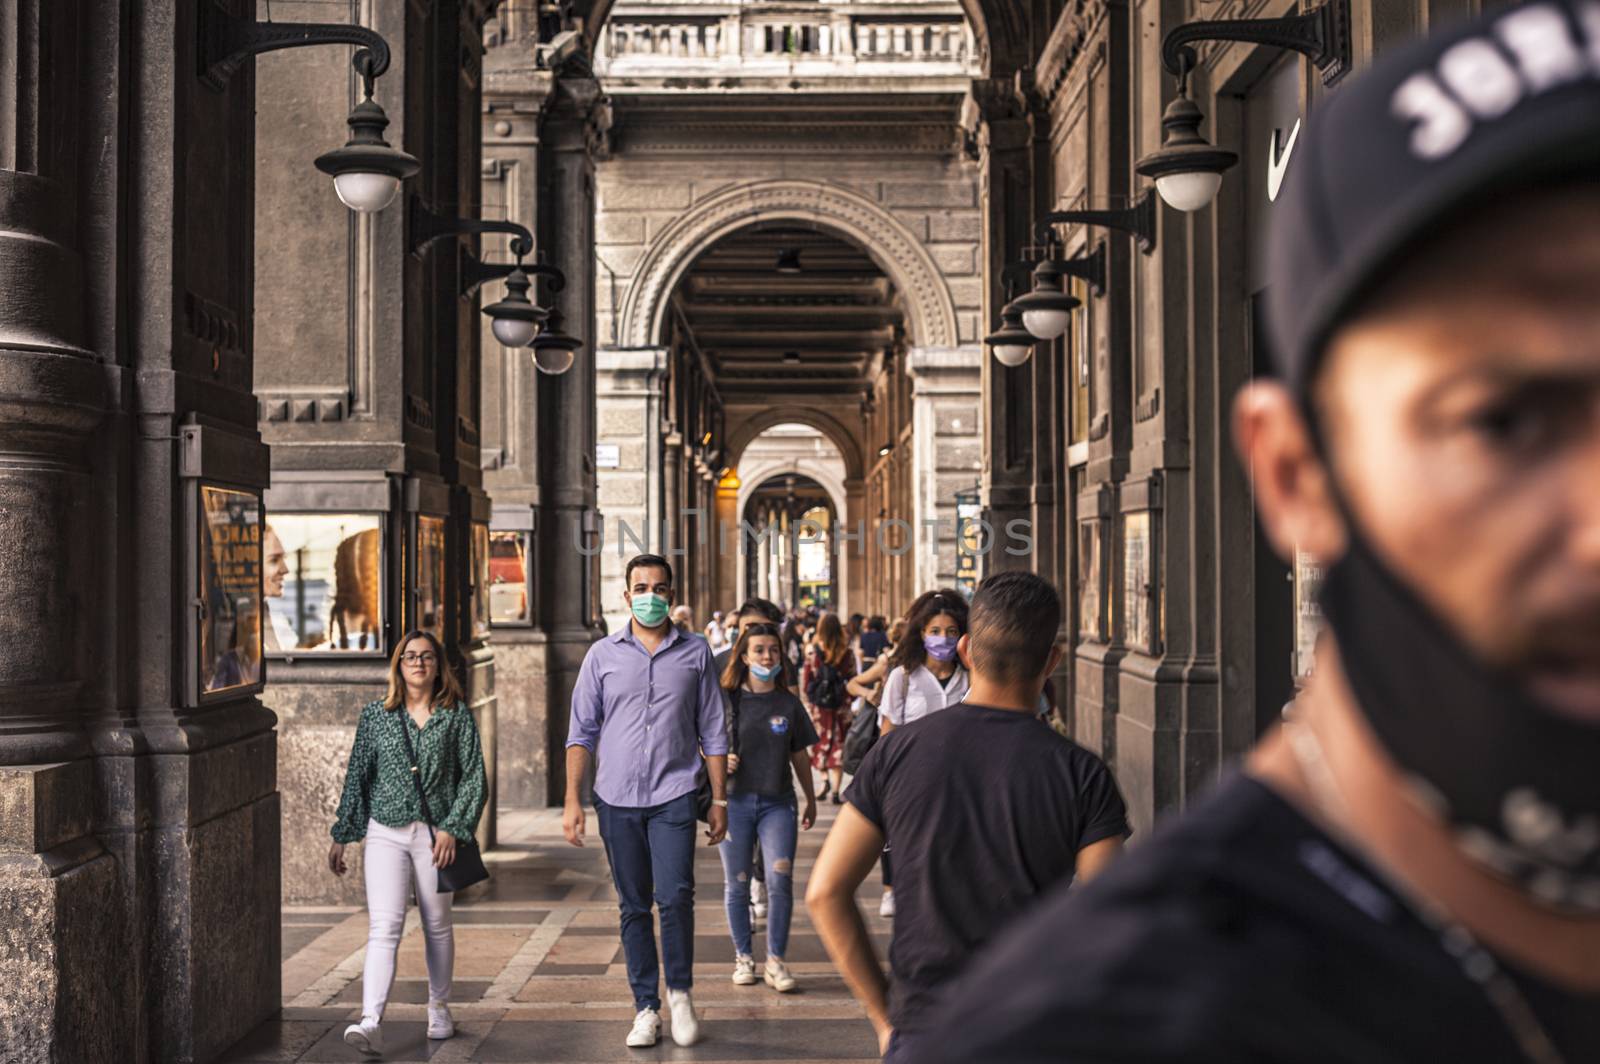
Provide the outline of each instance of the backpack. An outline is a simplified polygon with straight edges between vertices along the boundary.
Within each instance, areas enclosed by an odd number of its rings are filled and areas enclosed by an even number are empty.
[[[814,706],[820,709],[836,709],[842,706],[846,700],[845,681],[837,669],[818,652],[816,662],[806,686],[806,699]]]
[[[853,776],[857,774],[865,758],[880,737],[881,730],[879,710],[863,699],[859,710],[846,735],[843,746],[841,765],[844,772]],[[906,681],[902,686],[902,698],[908,689],[906,675],[902,670],[902,679]]]

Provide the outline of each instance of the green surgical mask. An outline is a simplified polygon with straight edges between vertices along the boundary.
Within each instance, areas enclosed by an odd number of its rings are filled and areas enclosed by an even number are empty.
[[[633,594],[631,601],[631,610],[635,618],[643,625],[650,628],[658,627],[667,617],[670,605],[665,597],[652,593]]]

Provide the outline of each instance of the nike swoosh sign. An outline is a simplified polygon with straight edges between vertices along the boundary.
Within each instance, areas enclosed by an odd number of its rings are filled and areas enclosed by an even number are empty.
[[[1268,161],[1268,193],[1269,201],[1275,201],[1279,193],[1289,160],[1295,146],[1301,123],[1298,118],[1287,139],[1280,148],[1281,129],[1274,129],[1272,136],[1272,143]]]

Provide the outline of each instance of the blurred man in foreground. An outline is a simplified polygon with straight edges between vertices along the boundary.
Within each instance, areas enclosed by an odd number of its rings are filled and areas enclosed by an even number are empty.
[[[942,1001],[926,1062],[1525,1062],[1600,1061],[1600,17],[1594,4],[1543,2],[1495,8],[1484,18],[1391,54],[1317,107],[1273,213],[1269,301],[1282,382],[1254,382],[1238,397],[1233,426],[1266,532],[1286,559],[1298,548],[1328,567],[1320,602],[1328,622],[1313,677],[1286,726],[1268,736],[1234,778],[1079,895],[1057,899],[1011,930]]]

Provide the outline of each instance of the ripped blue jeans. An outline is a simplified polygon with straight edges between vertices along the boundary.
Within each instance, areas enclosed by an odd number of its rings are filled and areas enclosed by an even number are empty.
[[[725,874],[725,902],[730,932],[737,954],[753,955],[749,880],[755,843],[759,839],[764,859],[767,894],[767,957],[783,957],[787,947],[793,907],[792,868],[797,843],[798,817],[796,801],[792,795],[773,797],[736,792],[728,797],[728,834],[718,848]]]

